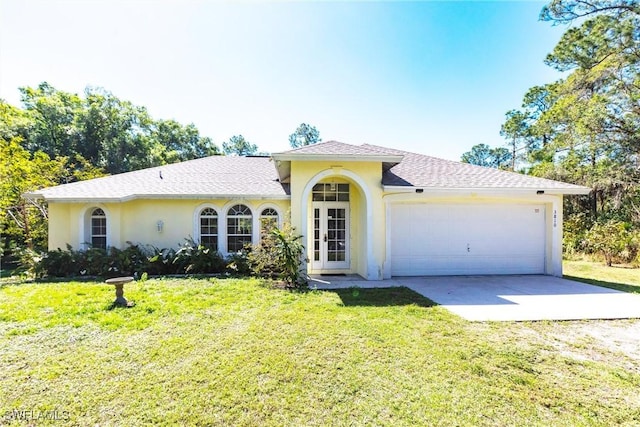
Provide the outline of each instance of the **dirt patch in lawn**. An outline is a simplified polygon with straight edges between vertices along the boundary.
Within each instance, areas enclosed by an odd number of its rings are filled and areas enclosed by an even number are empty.
[[[560,323],[550,329],[548,334],[549,342],[558,351],[562,354],[576,359],[583,360],[603,361],[635,371],[640,373],[640,321],[636,320],[614,321],[603,321],[575,322]]]
[[[472,327],[479,329],[493,329],[493,334],[486,335],[490,341],[502,342],[509,341],[518,347],[534,347],[550,355],[559,355],[579,361],[588,361],[599,362],[622,368],[630,372],[640,373],[640,320],[619,320],[561,321],[527,322],[505,323],[500,322],[492,323],[474,323]]]

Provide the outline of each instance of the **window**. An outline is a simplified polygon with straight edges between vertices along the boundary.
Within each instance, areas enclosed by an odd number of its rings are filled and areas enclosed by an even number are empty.
[[[212,208],[205,208],[200,213],[199,224],[200,222],[200,244],[216,251],[218,250],[218,216],[216,211]]]
[[[261,236],[266,234],[272,229],[278,227],[278,214],[276,210],[272,208],[267,208],[262,211],[260,218],[260,228]]]
[[[227,252],[237,252],[243,249],[245,244],[252,244],[252,215],[251,211],[247,206],[238,204],[231,207],[228,212],[227,219]]]
[[[101,208],[97,208],[92,211],[91,218],[91,243],[92,247],[106,249],[107,245],[107,225],[106,214]]]
[[[312,190],[312,201],[349,201],[349,184],[325,183],[320,183],[315,185]]]

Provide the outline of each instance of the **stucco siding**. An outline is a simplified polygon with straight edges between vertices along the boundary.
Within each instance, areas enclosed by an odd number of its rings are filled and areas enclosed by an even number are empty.
[[[298,229],[304,231],[304,243],[307,248],[313,248],[311,225],[314,221],[309,188],[319,182],[343,181],[351,184],[350,209],[351,213],[350,268],[345,271],[335,271],[353,274],[358,274],[368,279],[381,280],[383,271],[385,236],[385,221],[381,179],[382,171],[380,162],[363,162],[291,161],[291,205],[292,223]],[[322,272],[310,269],[310,274]],[[312,249],[308,249],[310,256]]]
[[[86,248],[90,238],[86,225],[86,214],[98,206],[105,211],[107,218],[107,245],[124,249],[130,242],[135,244],[150,245],[160,248],[176,248],[188,237],[199,238],[194,234],[197,230],[197,216],[201,206],[211,206],[218,212],[219,223],[218,228],[224,240],[226,228],[225,220],[227,209],[238,203],[247,205],[252,211],[254,218],[254,243],[259,235],[258,227],[260,213],[266,207],[274,207],[281,214],[280,222],[284,221],[289,209],[289,200],[283,200],[160,200],[152,199],[150,200],[137,200],[120,203],[99,203],[93,204],[63,203],[51,203],[49,207],[49,249],[65,248],[68,243],[75,249]],[[159,229],[158,222],[163,223]]]
[[[78,221],[72,223],[72,205],[61,203],[49,203],[48,210],[49,219],[48,246],[50,250],[62,249],[66,249],[67,243],[71,244],[77,250],[79,241],[78,232]]]

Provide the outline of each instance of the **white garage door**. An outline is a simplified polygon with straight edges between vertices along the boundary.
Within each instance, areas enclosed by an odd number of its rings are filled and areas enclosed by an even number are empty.
[[[391,275],[396,276],[490,274],[543,274],[545,270],[545,214],[544,205],[501,204],[453,204],[449,205],[417,204],[393,204],[390,209],[391,245]]]

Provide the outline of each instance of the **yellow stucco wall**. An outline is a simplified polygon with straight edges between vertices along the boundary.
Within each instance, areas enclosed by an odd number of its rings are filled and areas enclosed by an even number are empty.
[[[90,240],[88,232],[85,236],[87,214],[96,207],[103,208],[107,217],[107,242],[110,247],[125,248],[128,241],[136,244],[151,245],[161,248],[176,248],[189,236],[195,237],[198,213],[204,206],[213,207],[219,214],[219,234],[226,228],[224,221],[227,209],[236,204],[245,204],[251,209],[254,217],[254,242],[259,234],[257,230],[260,212],[267,207],[274,207],[280,214],[281,222],[288,213],[289,200],[171,200],[143,199],[119,203],[49,203],[49,249],[64,248],[69,244],[76,249],[81,248]],[[162,232],[158,231],[158,221],[162,221]]]
[[[305,235],[305,246],[312,249],[311,231],[313,216],[311,193],[312,186],[320,182],[347,182],[351,184],[350,207],[350,233],[351,261],[349,269],[334,271],[338,273],[355,273],[367,278],[373,275],[382,277],[382,271],[385,253],[385,219],[381,180],[382,176],[382,168],[380,162],[310,161],[291,161],[291,212],[292,224]],[[322,272],[313,270],[310,265],[309,272],[313,274]]]

